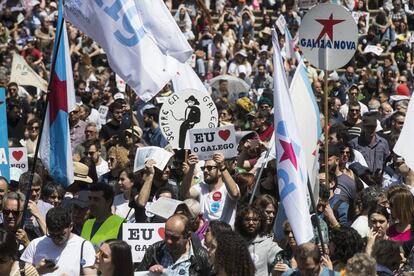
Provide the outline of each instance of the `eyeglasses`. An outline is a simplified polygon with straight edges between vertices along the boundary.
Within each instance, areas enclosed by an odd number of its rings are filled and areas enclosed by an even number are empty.
[[[28,129],[32,130],[39,130],[39,126],[33,126]]]
[[[407,81],[403,80],[398,80],[398,83],[405,83]]]
[[[251,222],[249,221],[254,222],[256,223],[259,222],[259,218],[255,217],[245,217],[243,220],[246,222]]]
[[[97,131],[88,130],[85,130],[85,134],[94,133]]]
[[[359,113],[360,111],[360,109],[349,109],[350,113],[351,112]]]
[[[7,217],[8,217],[11,213],[13,217],[18,217],[20,215],[21,211],[16,210],[4,209],[2,211],[4,216]]]
[[[65,237],[67,233],[66,228],[65,229],[57,233],[52,233],[48,231],[47,234],[48,237],[52,239],[61,239]]]
[[[87,155],[91,156],[95,154],[97,152],[95,151],[90,151],[86,153],[88,154]]]
[[[344,151],[346,150],[342,151],[341,150],[341,154],[350,154],[350,151]]]
[[[207,170],[208,171],[212,171],[213,169],[217,169],[217,166],[202,166],[201,169],[203,172],[206,168]]]

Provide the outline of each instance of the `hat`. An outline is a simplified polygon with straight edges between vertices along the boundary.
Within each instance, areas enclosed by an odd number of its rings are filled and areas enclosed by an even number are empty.
[[[49,7],[51,8],[54,7],[52,8],[57,9],[57,5],[56,2],[50,2]]]
[[[187,103],[189,101],[193,101],[195,105],[199,105],[200,104],[198,100],[192,95],[184,101]]]
[[[377,119],[373,116],[364,116],[362,121],[363,121],[362,123],[364,127],[377,127]]]
[[[269,98],[265,97],[261,97],[257,104],[259,107],[263,104],[267,104],[272,107],[273,107],[273,103]]]
[[[90,184],[93,182],[92,178],[88,176],[89,170],[88,166],[82,163],[78,162],[73,162],[74,178],[75,181],[79,181],[84,182]]]
[[[271,29],[270,27],[265,27],[264,29],[259,32],[259,36],[262,37],[264,33],[265,34],[266,34],[270,36],[272,34]]]
[[[125,130],[125,131],[138,137],[139,138],[141,138],[143,134],[143,132],[141,128],[137,126],[133,126],[133,129],[129,128]]]
[[[235,54],[236,55],[240,55],[246,58],[248,57],[247,53],[245,49],[242,49]]]
[[[357,84],[353,84],[348,88],[347,92],[351,90],[353,88],[357,88],[358,92],[361,92],[360,89]]]
[[[125,99],[125,95],[123,93],[119,92],[115,94],[113,98],[115,99],[113,100],[119,100],[120,99],[124,100]]]
[[[247,112],[251,112],[254,108],[254,104],[252,103],[248,97],[242,97],[236,101],[236,104],[241,107],[241,108]]]
[[[196,217],[201,214],[201,207],[200,203],[196,200],[191,198],[184,200],[184,202],[186,205],[187,206],[192,218],[194,219]]]
[[[407,85],[403,83],[403,84],[398,85],[396,89],[396,94],[399,95],[405,96],[409,97],[410,96],[410,92],[408,87]]]
[[[74,195],[72,201],[71,199],[71,203],[80,207],[83,209],[89,207],[89,196],[90,192],[88,191],[80,191]]]
[[[245,65],[239,65],[238,68],[239,75],[241,74],[245,74],[246,76],[247,72],[247,69]]]
[[[262,52],[267,53],[268,53],[268,46],[266,45],[262,45],[259,53],[264,53]]]

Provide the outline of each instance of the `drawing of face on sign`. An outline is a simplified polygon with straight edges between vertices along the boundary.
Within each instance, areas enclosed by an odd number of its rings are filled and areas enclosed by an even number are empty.
[[[159,124],[161,131],[173,148],[180,149],[190,149],[188,130],[192,129],[207,128],[215,128],[218,124],[218,114],[217,109],[211,97],[200,91],[193,89],[186,89],[173,94],[167,98],[160,111]]]

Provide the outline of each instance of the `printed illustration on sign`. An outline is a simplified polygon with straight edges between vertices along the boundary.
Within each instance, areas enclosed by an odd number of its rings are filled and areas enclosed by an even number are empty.
[[[24,172],[28,171],[28,161],[27,148],[25,147],[12,147],[14,148],[9,148],[10,168],[14,167],[20,169]]]
[[[215,128],[218,123],[217,109],[211,97],[199,91],[192,89],[187,89],[178,92],[170,96],[163,104],[160,111],[159,123],[162,133],[173,148],[188,149],[190,148],[188,135],[188,131],[192,129],[209,128]]]

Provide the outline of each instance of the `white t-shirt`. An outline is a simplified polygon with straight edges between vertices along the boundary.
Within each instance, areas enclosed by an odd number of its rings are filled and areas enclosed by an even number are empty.
[[[203,213],[203,217],[209,221],[216,220],[220,220],[225,222],[233,226],[235,220],[237,200],[231,199],[226,188],[225,183],[221,188],[216,191],[212,192],[209,191],[209,185],[203,182],[192,187],[196,189],[199,194],[199,199],[201,207]]]
[[[76,276],[80,275],[80,264],[81,246],[84,239],[72,233],[72,236],[64,247],[57,247],[50,238],[45,236],[32,240],[21,257],[21,260],[34,265],[38,264],[43,259],[56,260],[57,265],[59,268],[52,273],[42,274],[45,275],[57,275]],[[94,265],[95,261],[95,251],[93,246],[89,241],[85,241],[83,249],[83,267],[90,267]]]
[[[115,211],[114,215],[115,214],[123,218],[126,218],[127,223],[128,222],[133,222],[130,220],[135,218],[134,211],[134,209],[129,207],[129,199],[125,199],[123,193],[120,194],[116,195],[114,198],[113,204]],[[128,215],[128,218],[125,217]],[[129,211],[129,215],[128,213]]]
[[[109,172],[108,163],[109,162],[105,161],[102,157],[99,157],[101,162],[99,165],[96,165],[96,169],[98,178],[99,178],[104,174],[108,172]]]

